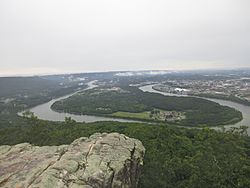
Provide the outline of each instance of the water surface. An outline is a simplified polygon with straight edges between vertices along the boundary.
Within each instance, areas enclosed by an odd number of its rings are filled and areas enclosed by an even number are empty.
[[[248,135],[250,135],[250,106],[248,106],[233,102],[225,100],[217,99],[206,98],[202,97],[197,97],[200,98],[201,98],[215,102],[221,104],[219,105],[228,106],[234,108],[239,111],[242,112],[243,120],[235,124],[231,125],[226,125],[225,128],[235,127],[239,127],[244,125],[249,127],[247,131],[248,131]],[[192,96],[174,94],[163,92],[155,90],[152,87],[156,84],[151,84],[153,85],[148,85],[138,88],[145,92],[159,93],[160,94],[168,96],[175,96],[190,97]],[[196,97],[195,95],[194,97]]]
[[[105,121],[109,121],[128,122],[138,122],[138,121],[122,119],[118,118],[113,118],[96,116],[92,115],[77,115],[68,113],[60,112],[53,111],[51,108],[52,104],[60,100],[65,99],[75,94],[80,91],[78,91],[71,94],[61,97],[54,99],[48,102],[34,107],[29,110],[34,113],[34,115],[38,117],[39,119],[53,121],[64,121],[65,119],[65,117],[70,117],[76,121],[79,122],[84,122],[88,123],[90,122]],[[94,84],[97,81],[92,81],[88,83],[88,87],[83,90],[86,90],[92,89],[98,86]],[[20,112],[19,115],[21,114]]]
[[[53,121],[64,121],[66,117],[70,117],[76,121],[79,122],[87,122],[108,121],[129,122],[140,122],[138,121],[125,119],[115,118],[104,117],[89,115],[78,115],[67,113],[62,113],[54,111],[51,109],[51,105],[55,102],[60,100],[65,99],[80,91],[78,91],[71,94],[61,97],[52,100],[46,103],[42,104],[30,109],[30,111],[34,113],[34,115],[38,117],[39,119]],[[236,109],[242,112],[243,118],[243,120],[235,124],[231,125],[227,125],[224,127],[228,128],[233,127],[238,127],[244,125],[249,127],[248,130],[248,135],[250,135],[250,106],[246,106],[241,104],[229,101],[219,99],[203,98],[205,99],[216,102],[222,105],[231,107]],[[163,92],[158,91],[151,88],[156,84],[151,84],[153,85],[148,85],[140,87],[141,91],[148,92],[159,93],[163,95],[172,96],[176,96],[189,97],[185,95],[180,95]],[[96,81],[92,81],[88,83],[88,87],[83,90],[88,90],[97,87],[95,84]],[[21,114],[20,112],[19,115]]]

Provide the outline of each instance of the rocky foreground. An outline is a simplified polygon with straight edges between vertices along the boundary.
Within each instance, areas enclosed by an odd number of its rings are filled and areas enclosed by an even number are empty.
[[[107,134],[96,133],[88,138],[84,137],[78,139],[69,145],[53,146],[34,146],[27,143],[20,144],[13,146],[0,146],[0,187],[13,188],[58,188],[76,188],[80,187],[85,188],[136,188],[141,171],[145,149],[140,141],[135,139],[129,138],[124,135],[116,133]]]

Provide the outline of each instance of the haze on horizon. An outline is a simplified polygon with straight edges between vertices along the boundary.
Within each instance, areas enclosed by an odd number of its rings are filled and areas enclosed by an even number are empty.
[[[143,0],[87,0],[83,1],[79,0],[45,0],[41,1],[35,0],[0,0],[0,76],[9,75],[43,74],[124,70],[142,70],[203,69],[212,68],[216,69],[250,67],[250,0],[244,0]]]

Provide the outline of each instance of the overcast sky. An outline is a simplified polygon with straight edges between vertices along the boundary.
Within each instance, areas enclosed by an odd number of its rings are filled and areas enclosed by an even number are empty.
[[[152,69],[156,70],[181,69],[228,68],[245,67],[250,67],[250,0],[38,0],[0,0],[0,75],[29,74],[100,71],[119,70],[143,70]]]

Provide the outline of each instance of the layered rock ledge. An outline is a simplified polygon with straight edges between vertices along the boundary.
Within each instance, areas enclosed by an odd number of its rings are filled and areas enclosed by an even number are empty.
[[[25,143],[12,146],[0,146],[0,187],[13,188],[69,188],[76,188],[80,187],[85,188],[135,188],[137,185],[141,171],[145,149],[139,140],[133,139],[117,133],[104,134],[96,133],[88,138],[84,137],[78,139],[69,145],[53,146],[44,146],[40,147]]]

